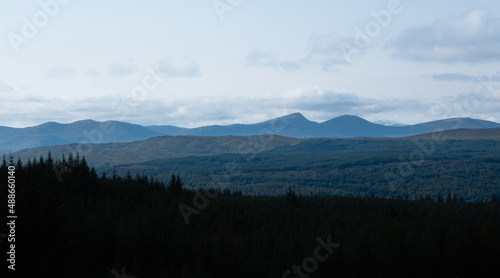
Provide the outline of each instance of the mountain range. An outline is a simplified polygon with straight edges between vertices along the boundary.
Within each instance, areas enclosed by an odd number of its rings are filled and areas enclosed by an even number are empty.
[[[373,137],[391,137],[396,138],[417,135],[439,131],[461,129],[481,129],[500,128],[500,124],[495,122],[468,118],[453,118],[403,126],[387,126],[373,123],[356,116],[346,115],[334,118],[320,123],[309,120],[299,113],[296,113],[259,123],[249,124],[216,125],[193,128],[185,128],[168,125],[145,126],[117,121],[98,122],[91,120],[84,120],[66,124],[48,122],[37,126],[22,128],[0,127],[0,153],[16,152],[23,149],[77,143],[83,144],[92,143],[114,143],[138,141],[166,135],[173,136],[246,136],[270,134],[298,138],[319,138],[323,137],[334,138]]]
[[[146,126],[150,130],[167,135],[221,136],[230,135],[244,136],[266,134],[270,133],[283,136],[299,138],[315,138],[320,137],[341,138],[364,137],[403,137],[439,131],[464,128],[471,129],[500,127],[499,123],[489,121],[467,118],[452,118],[422,123],[413,125],[395,126],[387,126],[370,122],[360,117],[349,115],[340,116],[320,123],[309,120],[299,113],[296,113],[255,124],[236,124],[223,126],[219,125],[207,126],[195,128],[181,128],[173,126]]]

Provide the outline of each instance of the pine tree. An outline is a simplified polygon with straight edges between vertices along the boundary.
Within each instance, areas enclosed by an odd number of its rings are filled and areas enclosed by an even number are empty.
[[[293,207],[297,207],[301,205],[302,197],[297,196],[295,192],[289,187],[285,197],[286,203],[288,205]]]
[[[167,193],[173,194],[177,194],[182,191],[182,182],[179,175],[177,175],[177,178],[173,173],[169,182],[167,189]]]
[[[178,191],[182,190],[182,182],[179,175],[177,175],[176,180],[176,190]]]
[[[452,196],[450,191],[449,190],[447,194],[446,201],[447,203],[452,201]]]
[[[47,156],[47,165],[50,167],[48,168],[53,168],[53,165],[54,161],[50,150],[49,149]]]
[[[8,165],[7,165],[5,153],[3,156],[1,168],[3,172],[4,171],[6,171],[2,169],[7,169]]]
[[[438,203],[442,203],[444,201],[442,196],[440,192],[438,195],[437,201]]]

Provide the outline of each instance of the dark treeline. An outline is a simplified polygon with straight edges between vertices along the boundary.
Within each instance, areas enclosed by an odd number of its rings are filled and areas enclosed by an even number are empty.
[[[0,168],[0,179],[2,204],[7,204],[7,165],[16,165],[16,268],[19,274],[34,271],[40,275],[54,277],[125,277],[122,272],[139,278],[144,277],[496,277],[500,260],[500,204],[495,197],[489,202],[468,203],[446,195],[441,199],[421,198],[416,200],[369,197],[323,196],[300,196],[290,190],[283,196],[242,196],[226,190],[219,194],[184,190],[180,176],[173,175],[167,186],[146,176],[123,176],[99,174],[88,166],[84,158],[70,156],[55,160],[49,157],[34,159],[25,163],[4,160]],[[341,244],[324,261],[311,261],[318,247],[318,238]],[[179,209],[180,204],[193,209],[188,225]],[[53,169],[66,168],[61,182]],[[300,266],[302,274],[292,274]],[[304,270],[304,261],[306,269],[315,269],[309,273]],[[0,233],[6,233],[5,224]],[[322,249],[321,256],[329,253]]]

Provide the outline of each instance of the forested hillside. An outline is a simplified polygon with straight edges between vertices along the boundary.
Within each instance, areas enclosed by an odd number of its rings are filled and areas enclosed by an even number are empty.
[[[487,202],[464,202],[451,195],[435,200],[428,196],[413,200],[370,197],[322,196],[301,196],[289,190],[284,196],[241,196],[240,192],[222,191],[191,191],[183,189],[183,177],[173,176],[167,186],[146,176],[131,176],[103,175],[88,167],[84,158],[70,156],[55,160],[50,156],[24,162],[4,160],[0,168],[1,199],[6,202],[7,165],[16,165],[17,254],[17,266],[21,274],[28,270],[52,277],[114,277],[125,274],[137,277],[294,277],[304,275],[311,277],[496,277],[500,255],[500,204],[494,196]],[[64,166],[65,173],[59,181],[54,171],[54,165]],[[4,225],[0,233],[6,233]]]
[[[246,195],[280,195],[290,187],[303,195],[316,194],[356,195],[367,196],[374,195],[384,197],[408,196],[413,199],[428,195],[434,198],[450,193],[469,201],[480,201],[490,199],[493,193],[500,195],[500,142],[495,140],[464,140],[418,141],[394,139],[317,139],[305,141],[294,145],[283,145],[262,153],[234,154],[223,154],[208,156],[194,156],[162,159],[141,163],[118,165],[105,169],[109,174],[114,170],[124,176],[128,170],[149,175],[167,181],[171,172],[182,174],[188,187],[203,187],[220,186],[242,191]]]
[[[392,197],[405,196],[416,198],[430,194],[433,198],[450,193],[469,201],[480,201],[489,199],[493,193],[500,195],[500,143],[494,129],[489,129],[490,133],[483,130],[461,130],[444,132],[411,139],[363,138],[338,139],[332,138],[300,139],[278,136],[250,136],[246,137],[232,136],[210,137],[182,136],[165,136],[129,143],[114,143],[83,145],[66,145],[24,150],[13,154],[25,161],[46,154],[49,148],[56,157],[83,149],[87,162],[110,176],[114,171],[123,176],[128,173],[151,176],[162,181],[168,181],[172,172],[182,174],[186,187],[216,187],[221,186],[241,191],[246,195],[281,195],[290,187],[302,195],[325,194]],[[477,138],[473,140],[456,139],[461,138]]]

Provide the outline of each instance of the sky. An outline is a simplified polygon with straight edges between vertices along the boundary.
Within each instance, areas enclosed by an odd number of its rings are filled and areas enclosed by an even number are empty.
[[[315,0],[306,1],[290,0],[145,0],[141,1],[121,0],[42,0],[32,1],[0,0],[0,126],[27,127],[50,121],[66,123],[87,119],[100,121],[115,120],[144,125],[171,125],[193,127],[215,124],[254,123],[298,112],[311,120],[320,122],[342,115],[354,115],[382,124],[411,124],[453,117],[469,117],[500,122],[500,1],[488,0],[468,1],[452,0],[361,0],[349,1]]]

